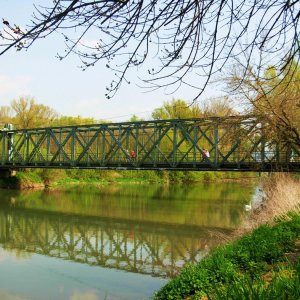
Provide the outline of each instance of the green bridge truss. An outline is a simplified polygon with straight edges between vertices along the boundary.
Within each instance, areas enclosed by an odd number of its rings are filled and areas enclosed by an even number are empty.
[[[254,118],[246,117],[231,117],[227,118],[187,119],[95,124],[91,125],[12,130],[8,127],[1,130],[0,135],[0,169],[14,168],[12,169],[37,167],[44,168],[82,168],[105,169],[142,169],[195,170],[210,170],[271,171],[300,171],[300,145],[287,143],[273,139],[263,125]],[[205,156],[204,149],[209,151],[209,157]]]

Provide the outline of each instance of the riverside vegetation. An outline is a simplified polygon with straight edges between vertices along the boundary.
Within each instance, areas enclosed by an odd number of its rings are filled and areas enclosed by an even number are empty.
[[[177,171],[168,171],[132,170],[124,171],[102,170],[103,171],[95,170],[58,169],[22,169],[24,170],[17,171],[15,176],[8,178],[4,178],[0,179],[0,187],[5,188],[25,189],[30,188],[38,188],[47,186],[52,188],[74,184],[88,184],[103,185],[111,183],[129,183],[169,183],[210,182],[234,180],[253,181],[257,180],[258,176],[256,173],[243,173],[243,176],[236,172],[211,172]]]
[[[263,184],[263,189],[265,193],[265,200],[261,206],[252,211],[245,223],[232,237],[232,241],[228,244],[217,247],[209,256],[196,265],[192,265],[182,270],[181,274],[172,280],[155,294],[155,299],[240,299],[300,299],[300,187],[299,180],[284,175],[274,176],[265,180]]]

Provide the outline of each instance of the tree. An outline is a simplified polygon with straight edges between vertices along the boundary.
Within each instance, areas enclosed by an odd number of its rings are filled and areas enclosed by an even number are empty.
[[[51,108],[47,106],[41,104],[37,104],[33,98],[20,97],[20,98],[11,102],[11,108],[14,113],[14,123],[20,128],[29,128],[49,126],[51,125],[53,120],[57,118],[57,113]]]
[[[156,120],[176,119],[197,118],[201,117],[203,115],[198,105],[194,104],[195,105],[188,105],[187,102],[181,99],[174,99],[170,102],[164,102],[163,106],[154,110],[152,114],[152,118]]]
[[[0,125],[2,126],[6,123],[12,123],[12,111],[10,107],[8,106],[1,106],[0,109]]]
[[[131,118],[130,117],[129,122],[134,122],[145,121],[137,116],[138,115],[133,114]]]
[[[223,97],[219,98],[212,98],[208,99],[202,103],[201,108],[204,117],[224,117],[233,116],[237,114],[238,113],[234,110],[232,105],[231,105],[228,97]]]
[[[279,140],[289,144],[300,145],[300,67],[296,62],[292,61],[284,71],[280,70],[273,66],[268,68],[264,74],[265,80],[262,80],[252,67],[245,69],[239,64],[235,69],[234,73],[227,79],[227,83],[231,91],[234,90],[237,95],[239,101],[246,101],[247,113],[254,115],[265,125],[265,133],[271,138]],[[241,85],[241,77],[244,76],[244,79]]]
[[[75,116],[60,116],[62,117],[58,117],[53,124],[55,126],[63,126],[80,125],[84,125],[95,124],[98,122],[93,118],[86,118],[79,116],[73,117]]]
[[[199,104],[201,105],[195,104],[190,105],[185,101],[181,99],[174,99],[170,102],[164,102],[163,106],[158,108],[154,110],[152,114],[152,118],[156,120],[177,119],[198,118],[221,117],[225,117],[232,116],[237,114],[231,105],[227,97],[222,98],[213,98],[207,99]]]
[[[81,58],[83,70],[94,65],[101,60],[107,60],[107,67],[113,71],[115,78],[107,88],[107,98],[113,96],[123,81],[128,82],[126,76],[130,68],[144,66],[141,76],[147,87],[151,89],[170,87],[177,90],[183,83],[196,89],[195,98],[199,97],[213,76],[233,59],[247,53],[244,63],[247,67],[252,58],[266,56],[276,69],[281,68],[281,76],[291,60],[299,61],[299,34],[300,2],[287,0],[239,0],[235,1],[223,0],[196,0],[138,1],[119,0],[115,1],[65,0],[53,0],[46,6],[36,7],[31,24],[25,29],[3,18],[4,28],[1,33],[2,38],[0,56],[15,46],[17,50],[27,49],[39,39],[44,38],[55,32],[62,33],[66,44],[65,53],[57,57],[63,59],[73,52]],[[203,83],[198,82],[202,75],[205,79]],[[153,64],[153,57],[157,57],[157,63]]]

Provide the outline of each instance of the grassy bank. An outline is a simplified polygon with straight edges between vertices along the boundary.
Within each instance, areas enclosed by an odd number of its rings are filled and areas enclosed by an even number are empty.
[[[18,188],[21,189],[45,186],[53,187],[79,183],[96,184],[123,183],[178,183],[201,182],[218,182],[234,180],[234,181],[243,180],[257,180],[258,176],[257,173],[220,172],[172,171],[163,171],[129,170],[120,171],[108,170],[101,170],[56,169],[25,169],[17,171],[16,176],[9,178],[0,179],[0,187]]]
[[[253,211],[241,229],[236,232],[229,244],[218,247],[205,259],[198,264],[185,268],[178,277],[173,279],[156,294],[155,299],[278,299],[300,299],[300,183],[286,176],[279,175],[266,180],[263,185],[266,196],[262,206]]]

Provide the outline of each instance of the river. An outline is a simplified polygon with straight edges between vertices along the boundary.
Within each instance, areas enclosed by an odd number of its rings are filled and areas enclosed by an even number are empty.
[[[223,183],[219,184],[176,185],[166,186],[161,185],[117,184],[97,187],[85,185],[81,186],[70,186],[63,189],[30,191],[0,190],[0,300],[19,300],[24,299],[91,300],[101,299],[112,300],[150,299],[157,290],[178,273],[185,264],[199,262],[223,238],[239,227],[245,214],[244,206],[253,198],[254,187],[237,183]]]

